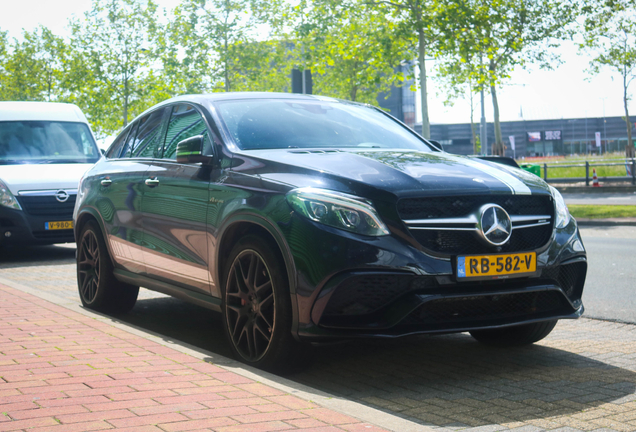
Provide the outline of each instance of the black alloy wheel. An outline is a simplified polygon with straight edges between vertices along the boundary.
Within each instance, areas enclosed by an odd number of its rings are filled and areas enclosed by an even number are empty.
[[[98,242],[96,235],[92,230],[87,230],[82,238],[78,252],[77,264],[78,280],[78,285],[81,299],[85,306],[91,305],[94,302],[97,295],[100,277],[100,254]]]
[[[233,344],[241,357],[250,362],[256,362],[262,358],[270,344],[275,325],[275,302],[273,286],[269,271],[261,256],[255,250],[245,249],[237,256],[232,264],[228,278],[226,307],[227,311],[228,328],[232,337]]]
[[[260,368],[278,371],[282,368],[288,368],[294,364],[301,350],[300,345],[291,335],[291,322],[292,318],[291,303],[285,268],[279,251],[258,236],[248,236],[241,239],[232,249],[224,275],[225,287],[222,306],[224,327],[233,352],[242,361]]]
[[[125,314],[134,307],[138,296],[139,288],[119,281],[114,276],[112,263],[100,229],[95,221],[89,221],[82,228],[78,244],[77,259],[77,277],[79,293],[83,306],[94,310],[116,314]]]

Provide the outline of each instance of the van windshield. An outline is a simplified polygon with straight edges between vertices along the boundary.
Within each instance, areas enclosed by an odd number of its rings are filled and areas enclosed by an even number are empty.
[[[87,125],[82,123],[47,121],[6,121],[0,123],[0,164],[43,163],[94,163],[99,159],[101,154]]]

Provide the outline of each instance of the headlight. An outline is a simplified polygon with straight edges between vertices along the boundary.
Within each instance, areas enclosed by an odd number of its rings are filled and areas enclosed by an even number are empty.
[[[311,220],[330,226],[359,234],[371,236],[378,236],[389,235],[389,231],[371,204],[357,197],[332,191],[310,188],[302,188],[290,191],[287,195],[287,200],[293,209]]]
[[[569,211],[560,192],[554,187],[550,186],[550,190],[554,199],[555,205],[555,211],[556,215],[555,228],[564,228],[568,224],[570,220],[570,216]]]
[[[5,183],[0,180],[0,205],[14,209],[21,210],[21,206],[20,205]]]

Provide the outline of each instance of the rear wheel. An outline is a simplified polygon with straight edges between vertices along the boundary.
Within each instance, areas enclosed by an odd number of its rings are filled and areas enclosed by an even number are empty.
[[[470,334],[478,341],[485,344],[495,346],[520,346],[534,343],[546,337],[554,328],[559,320],[552,320],[543,322],[520,325],[498,329],[484,330],[479,330],[471,331]]]
[[[277,251],[261,238],[256,236],[247,236],[238,241],[230,253],[224,273],[225,286],[222,307],[224,327],[234,355],[243,362],[264,369],[280,371],[291,366],[297,359],[303,348],[291,335],[292,315],[291,302],[285,267]]]
[[[89,221],[84,225],[79,236],[77,256],[77,275],[79,295],[83,305],[88,308],[103,312],[118,314],[125,314],[133,308],[137,300],[139,288],[119,281],[115,277],[113,273],[113,266],[109,256],[107,248],[98,225],[95,221]]]

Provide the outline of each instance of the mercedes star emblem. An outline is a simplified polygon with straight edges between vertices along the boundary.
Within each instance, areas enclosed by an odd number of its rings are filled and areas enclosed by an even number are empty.
[[[479,222],[479,232],[482,238],[492,245],[496,246],[500,246],[506,243],[510,238],[512,231],[512,225],[511,220],[507,212],[501,207],[495,204],[487,204],[480,209]]]
[[[62,203],[67,201],[69,199],[69,195],[66,191],[62,190],[58,190],[55,194],[55,198],[58,199],[56,200]]]

